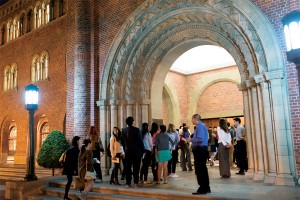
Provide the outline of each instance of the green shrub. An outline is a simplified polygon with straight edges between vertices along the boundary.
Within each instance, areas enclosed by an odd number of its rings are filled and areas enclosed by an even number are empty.
[[[59,159],[63,152],[67,150],[70,147],[63,133],[57,130],[53,130],[47,137],[44,142],[43,142],[37,157],[37,163],[41,166],[45,168],[52,168],[53,170],[53,175],[54,173],[54,169],[57,168],[61,167],[60,162],[59,164]]]

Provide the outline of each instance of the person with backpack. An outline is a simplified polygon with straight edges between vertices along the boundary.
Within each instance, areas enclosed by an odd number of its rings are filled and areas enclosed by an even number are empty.
[[[79,143],[80,137],[78,136],[74,136],[72,140],[72,145],[65,153],[65,159],[63,163],[63,170],[62,174],[67,176],[67,183],[65,189],[64,200],[70,200],[72,199],[68,197],[69,190],[73,180],[73,176],[76,175],[78,175],[78,156],[80,151],[79,148]]]

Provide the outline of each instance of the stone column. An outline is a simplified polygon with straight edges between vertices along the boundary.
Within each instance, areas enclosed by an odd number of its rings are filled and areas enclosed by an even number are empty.
[[[119,101],[117,100],[111,100],[110,103],[111,120],[111,122],[110,132],[112,132],[114,127],[118,127],[118,109]]]
[[[274,118],[273,121],[275,137],[274,141],[276,145],[275,153],[276,157],[277,165],[277,175],[275,183],[277,185],[294,185],[292,174],[290,162],[290,156],[293,152],[289,152],[287,131],[286,123],[289,123],[289,116],[286,116],[285,112],[284,98],[286,98],[287,93],[284,93],[283,86],[284,76],[284,72],[280,70],[276,71],[273,71],[265,73],[266,79],[270,82],[271,88],[271,93]]]
[[[265,132],[264,123],[263,100],[260,85],[257,84],[252,88],[253,96],[254,111],[255,115],[254,114],[255,121],[256,139],[258,164],[258,168],[257,171],[254,176],[254,180],[260,181],[264,180],[266,165],[267,165],[266,158],[265,160],[266,156]],[[257,76],[255,80],[256,83],[262,81],[262,77],[258,76]]]
[[[150,100],[146,99],[148,100],[144,99],[141,103],[142,111],[142,123],[148,123],[149,125],[149,110]]]
[[[248,86],[248,97],[250,120],[250,127],[251,125],[250,131],[246,130],[247,132],[247,134],[251,134],[251,137],[253,149],[253,170],[254,174],[253,175],[257,172],[259,167],[258,164],[258,153],[256,135],[256,130],[257,132],[256,125],[257,122],[255,118],[256,117],[255,108],[256,110],[255,104],[253,100],[255,97],[255,95],[253,95],[256,91],[255,86],[256,88],[256,84],[254,80],[247,80],[245,81],[247,88]],[[254,89],[254,93],[253,91]]]
[[[264,182],[274,184],[277,173],[276,165],[275,148],[273,130],[273,113],[271,107],[270,96],[269,83],[265,81],[265,77],[261,75],[259,75],[255,77],[255,81],[259,84],[259,96],[262,96],[262,100],[260,104],[261,109],[260,110],[262,114],[264,123],[261,123],[262,137],[263,146],[264,150],[264,157],[265,173],[265,177]]]
[[[101,101],[97,101],[97,106],[99,106],[100,110],[100,137],[102,142],[105,149],[107,148],[110,136],[110,130],[109,132],[110,126],[110,122],[108,112],[108,102],[105,100],[99,100]],[[101,168],[103,168],[103,176],[104,174],[108,175],[108,172],[110,164],[110,158],[106,157],[108,156],[105,156],[101,157]]]
[[[133,109],[134,101],[131,100],[127,100],[126,105],[126,117],[131,116],[133,116]]]
[[[246,131],[247,153],[249,169],[247,175],[251,174],[252,175],[253,175],[254,165],[254,152],[252,138],[251,124],[250,109],[249,98],[247,85],[243,83],[239,85],[238,86],[239,90],[243,92],[244,106],[245,127]],[[252,170],[252,174],[251,172]]]

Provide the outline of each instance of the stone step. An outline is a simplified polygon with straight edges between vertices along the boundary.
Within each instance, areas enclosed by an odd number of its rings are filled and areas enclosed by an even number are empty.
[[[191,200],[202,199],[210,199],[219,200],[230,199],[232,198],[220,197],[213,196],[209,194],[208,194],[204,196],[192,195],[191,194],[184,191],[179,190],[175,190],[171,191],[167,189],[158,189],[155,185],[151,186],[144,187],[138,188],[126,188],[123,186],[113,186],[106,184],[95,184],[94,188],[91,191],[100,194],[110,194],[119,195],[127,197],[128,195],[132,200],[135,196],[135,198],[140,199],[150,198],[150,199],[179,200],[187,199]],[[49,186],[53,188],[57,188],[64,189],[65,187],[65,180],[64,182],[58,181],[51,181],[53,182],[49,182]],[[73,185],[70,187],[73,188]],[[80,192],[75,191],[78,193]]]
[[[155,200],[158,198],[144,198],[132,196],[128,196],[117,194],[108,194],[96,192],[89,192],[88,195],[88,199],[103,200],[126,200],[124,199],[133,200]],[[58,199],[62,199],[64,195],[64,190],[63,188],[47,187],[45,188],[43,188],[42,191],[45,195],[35,195],[28,198],[30,200],[35,200]],[[81,193],[78,191],[70,190],[69,194],[69,198],[76,199],[78,199]]]
[[[17,167],[0,167],[0,180],[11,180],[16,181],[23,180],[26,173],[26,168],[22,167],[24,166],[20,167],[16,166]],[[52,171],[51,169],[37,168],[35,171],[38,178],[48,177],[52,176]],[[59,174],[58,170],[55,170],[55,175],[59,175]]]

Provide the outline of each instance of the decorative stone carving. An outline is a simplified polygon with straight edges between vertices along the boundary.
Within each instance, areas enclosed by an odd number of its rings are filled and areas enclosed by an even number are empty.
[[[249,79],[251,80],[246,80],[245,83],[248,88],[255,87],[256,87],[256,83],[254,79]]]
[[[179,23],[189,23],[193,21],[199,24],[202,23],[209,24],[213,27],[219,27],[221,31],[230,37],[232,37],[231,41],[235,43],[236,47],[243,51],[241,55],[245,55],[245,58],[241,60],[245,65],[245,69],[240,71],[247,75],[252,76],[262,71],[267,70],[261,66],[266,66],[263,50],[258,38],[257,34],[250,23],[240,11],[232,5],[231,1],[219,0],[221,1],[176,1],[167,0],[163,1],[146,1],[135,14],[128,19],[117,37],[114,44],[111,49],[111,52],[115,52],[119,49],[117,54],[112,53],[111,55],[117,55],[112,59],[108,59],[106,64],[111,65],[114,59],[116,63],[114,71],[118,73],[123,68],[124,62],[130,60],[125,58],[132,52],[136,55],[131,60],[134,64],[129,67],[133,69],[136,65],[136,60],[143,55],[142,51],[147,50],[146,46],[147,44],[151,45],[155,39],[157,40],[160,33],[165,34],[169,31],[172,24],[179,25]],[[130,88],[128,84],[126,85],[126,90],[117,87],[116,80],[116,73],[112,73],[111,80],[111,87],[115,87],[110,90],[110,98],[118,98],[124,94],[119,94],[120,91],[125,91],[127,97],[131,96],[129,92]],[[192,10],[198,10],[199,12],[195,16],[195,12],[185,13],[181,16],[169,18],[163,17],[170,14],[170,9],[177,10],[178,15],[182,13],[180,10],[184,8],[189,8]],[[133,80],[130,78],[136,76],[129,75],[136,70],[130,70],[128,76],[124,76],[129,78],[127,83]],[[135,45],[140,47],[139,49],[135,49]],[[137,13],[145,13],[142,15],[137,15]],[[224,15],[229,18],[230,19],[225,19]],[[151,39],[151,34],[153,35],[153,39]],[[204,14],[200,14],[200,10]],[[157,24],[162,22],[165,24]],[[145,33],[147,33],[147,37],[145,37]],[[215,14],[208,14],[213,12]],[[124,40],[121,38],[127,38]]]
[[[240,91],[244,91],[248,89],[245,83],[242,83],[237,85],[239,90]]]

